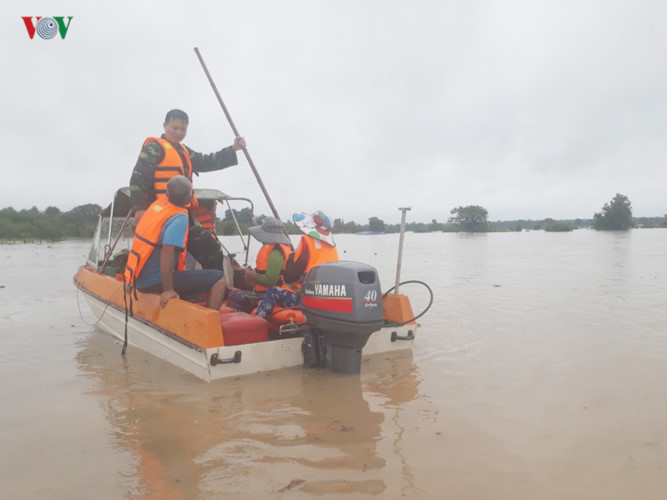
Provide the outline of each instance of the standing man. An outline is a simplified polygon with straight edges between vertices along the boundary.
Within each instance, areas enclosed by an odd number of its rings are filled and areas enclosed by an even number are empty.
[[[165,307],[168,300],[182,296],[188,297],[204,292],[209,292],[208,307],[219,310],[227,289],[227,285],[223,271],[213,269],[185,270],[185,258],[188,235],[189,217],[186,207],[190,202],[192,195],[191,181],[183,176],[174,176],[166,184],[166,197],[160,197],[150,205],[138,222],[125,272],[125,280],[139,291],[145,293],[160,293],[160,307]]]
[[[192,181],[192,175],[204,172],[220,170],[238,164],[236,151],[246,148],[245,138],[237,137],[232,145],[214,153],[204,155],[193,150],[180,142],[186,137],[189,120],[188,116],[183,110],[173,109],[167,113],[164,124],[164,134],[159,138],[150,136],[145,141],[130,180],[131,203],[137,224],[150,204],[157,199],[166,197],[166,184],[173,176],[182,175]],[[199,205],[193,194],[190,202],[188,250],[205,269],[222,269],[223,254],[217,238],[195,222],[200,218],[207,218],[208,214],[198,208],[196,217],[192,211]]]

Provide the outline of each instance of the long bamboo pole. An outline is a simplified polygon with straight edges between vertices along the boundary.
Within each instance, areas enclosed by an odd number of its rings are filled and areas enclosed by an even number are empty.
[[[196,46],[194,50],[210,83],[225,115],[236,137],[241,137],[229,113],[213,80],[201,55],[199,50]],[[275,218],[281,220],[275,207],[253,162],[247,149],[244,146],[243,152],[264,195]]]

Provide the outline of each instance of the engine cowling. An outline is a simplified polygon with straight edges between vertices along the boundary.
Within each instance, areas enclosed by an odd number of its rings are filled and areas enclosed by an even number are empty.
[[[302,302],[308,325],[319,338],[324,363],[334,371],[357,374],[360,370],[362,350],[371,334],[381,328],[384,324],[382,305],[382,294],[377,271],[371,266],[362,263],[347,261],[338,261],[319,265],[310,270],[304,279]]]

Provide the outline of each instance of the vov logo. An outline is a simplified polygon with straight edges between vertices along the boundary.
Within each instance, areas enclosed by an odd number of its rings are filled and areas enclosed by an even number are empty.
[[[65,39],[68,30],[73,16],[67,16],[67,22],[65,22],[65,16],[44,17],[38,16],[24,16],[22,18],[24,22],[30,39],[33,39],[36,32],[41,39],[51,39],[55,37],[57,33],[60,33],[62,39]]]

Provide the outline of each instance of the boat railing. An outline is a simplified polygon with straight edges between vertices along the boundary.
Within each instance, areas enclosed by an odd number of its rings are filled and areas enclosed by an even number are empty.
[[[89,252],[86,260],[87,264],[100,272],[111,273],[117,271],[112,268],[107,271],[106,267],[113,256],[130,249],[135,227],[134,219],[130,215],[129,187],[118,189],[112,202],[100,215]],[[245,235],[230,202],[239,201],[249,204],[251,222],[254,216],[254,205],[251,199],[240,197],[232,197],[214,189],[196,189],[195,194],[200,201],[214,201],[229,210],[237,233],[241,241],[246,266],[249,257],[251,237],[248,231]],[[229,250],[220,242],[225,254],[230,254]]]

